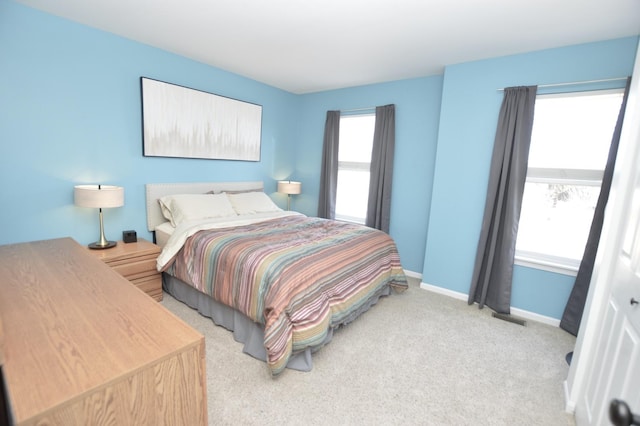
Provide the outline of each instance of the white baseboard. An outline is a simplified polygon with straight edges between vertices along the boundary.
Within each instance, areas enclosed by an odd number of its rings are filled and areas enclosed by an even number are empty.
[[[568,383],[566,379],[563,383],[564,392],[565,398],[565,412],[569,413],[570,414],[575,414],[575,404],[574,402],[570,400],[570,395],[568,387]]]
[[[529,311],[524,310],[517,308],[512,307],[510,310],[512,314],[516,316],[534,321],[545,324],[555,327],[560,327],[560,320],[550,317],[542,315]]]
[[[411,271],[405,269],[404,271],[406,276],[413,278],[420,279],[421,281],[422,277],[422,274],[417,272]]]
[[[557,327],[559,328],[560,320],[517,308],[512,307],[510,310],[512,315],[525,319],[534,321]],[[457,299],[467,301],[468,299],[468,295],[464,293],[458,292],[437,286],[421,282],[420,288]]]
[[[441,287],[425,283],[426,282],[421,282],[420,287],[423,289],[436,293],[444,295],[460,300],[467,301],[469,295]]]

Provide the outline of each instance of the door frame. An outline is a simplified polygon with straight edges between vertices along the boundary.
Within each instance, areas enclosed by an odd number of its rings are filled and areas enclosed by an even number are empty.
[[[607,210],[609,214],[605,216],[600,244],[596,258],[588,295],[567,379],[564,383],[566,412],[574,413],[577,405],[583,398],[587,385],[586,381],[595,361],[596,348],[600,341],[600,337],[603,331],[603,320],[612,288],[612,281],[615,271],[613,265],[623,243],[621,233],[617,231],[619,222],[620,218],[628,214],[627,201],[616,189],[633,178],[633,164],[638,154],[638,133],[636,129],[640,128],[640,45],[637,52],[621,137]]]

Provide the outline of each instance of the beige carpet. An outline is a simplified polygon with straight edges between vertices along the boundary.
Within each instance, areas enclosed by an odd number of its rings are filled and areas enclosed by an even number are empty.
[[[525,327],[492,318],[490,309],[480,310],[461,301],[420,289],[417,280],[412,279],[409,291],[385,298],[355,322],[336,332],[332,342],[314,354],[314,369],[307,373],[287,370],[275,379],[271,378],[265,364],[241,352],[241,344],[234,342],[232,334],[166,294],[162,304],[206,336],[208,410],[210,425],[395,425],[575,425],[573,417],[564,412],[563,382],[569,372],[564,356],[573,349],[575,338],[560,329],[529,321]]]

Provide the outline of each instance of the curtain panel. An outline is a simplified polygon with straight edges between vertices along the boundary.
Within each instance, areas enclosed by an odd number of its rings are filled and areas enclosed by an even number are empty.
[[[486,305],[499,313],[510,314],[511,290],[517,232],[527,171],[527,166],[533,123],[537,86],[504,88],[504,96],[499,115],[493,151],[483,219],[469,294],[468,303],[478,302],[480,309]]]
[[[376,107],[375,126],[370,171],[370,179],[367,214],[365,225],[389,233],[391,202],[393,168],[395,141],[395,105],[390,105]]]
[[[317,216],[321,218],[335,219],[335,211],[337,188],[338,164],[339,140],[340,111],[327,111],[324,134],[322,162],[320,185],[318,208]]]
[[[560,327],[571,334],[577,336],[587,297],[604,220],[605,210],[608,201],[617,154],[631,80],[629,76],[611,143],[603,176],[601,187],[585,249],[574,284],[560,323]]]

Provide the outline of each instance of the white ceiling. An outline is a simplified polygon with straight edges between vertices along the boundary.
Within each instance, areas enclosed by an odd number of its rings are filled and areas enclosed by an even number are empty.
[[[610,39],[640,34],[640,0],[307,0],[15,0],[22,4],[153,46],[298,94],[374,83],[441,74],[445,65],[536,50]]]

